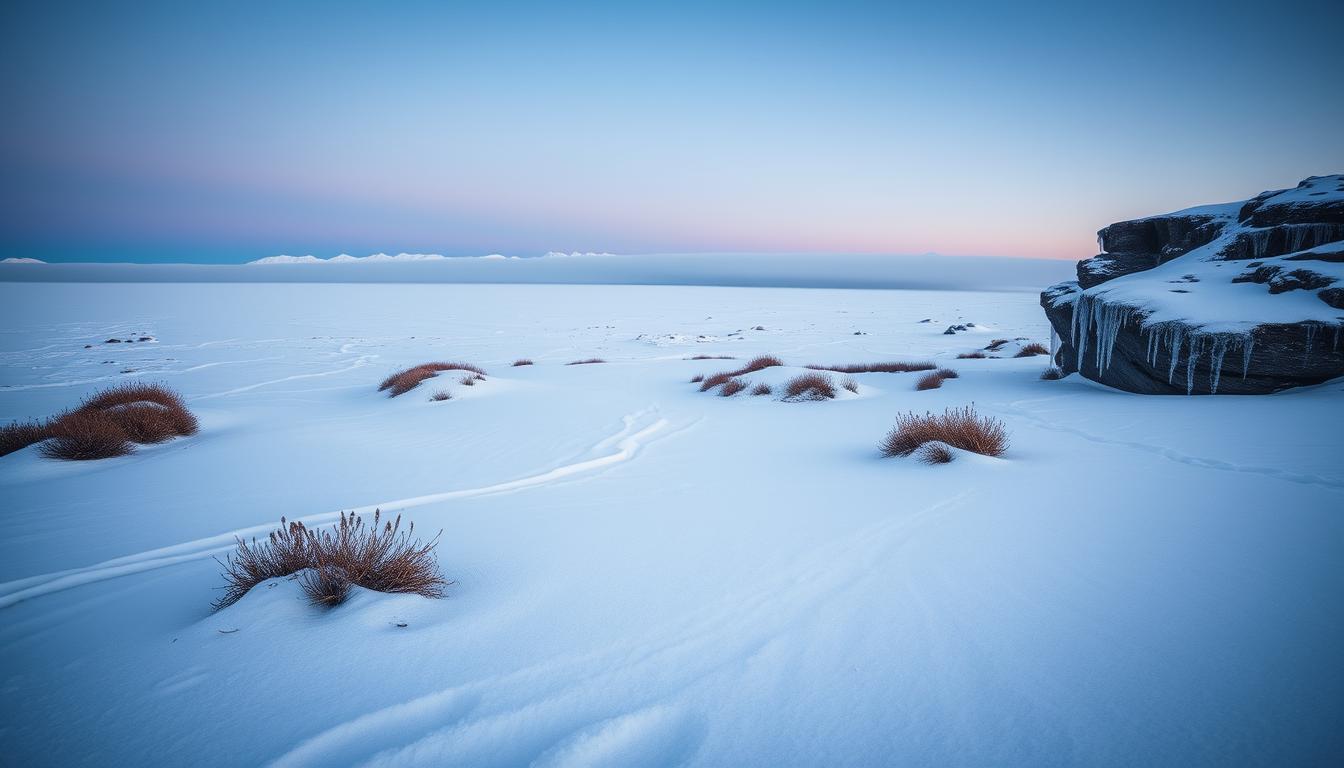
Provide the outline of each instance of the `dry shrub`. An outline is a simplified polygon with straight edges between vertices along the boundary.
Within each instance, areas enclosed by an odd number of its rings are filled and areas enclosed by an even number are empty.
[[[759,371],[771,367],[783,366],[784,364],[779,358],[769,355],[763,355],[753,359],[740,369],[717,373],[704,379],[699,391],[703,392],[723,384],[736,377]]]
[[[815,401],[833,399],[837,393],[829,376],[822,374],[813,373],[800,375],[786,382],[784,399],[791,401]]]
[[[731,360],[736,358],[732,356],[720,355],[711,355],[699,354],[701,355],[696,355],[689,358],[691,360]]]
[[[1055,366],[1050,366],[1042,372],[1040,378],[1043,380],[1048,380],[1050,381],[1064,379],[1064,374],[1062,370]]]
[[[39,448],[41,455],[47,458],[67,460],[93,460],[128,455],[134,451],[132,442],[122,427],[114,417],[106,412],[94,409],[79,409],[63,414],[53,421],[48,431],[48,437]]]
[[[448,391],[440,390],[432,394],[429,399],[432,401],[439,402],[446,401],[451,399],[451,395]]]
[[[961,408],[949,408],[941,415],[926,414],[921,416],[910,413],[898,415],[895,426],[879,446],[884,456],[908,456],[926,443],[941,442],[953,447],[989,456],[1001,456],[1007,448],[1008,438],[1004,425],[995,418],[977,416],[973,406]]]
[[[29,424],[14,430],[13,441],[30,440],[28,445],[41,440],[40,454],[48,458],[70,460],[90,460],[127,455],[134,451],[134,444],[158,443],[174,437],[195,434],[198,430],[197,420],[177,393],[160,385],[130,384],[109,388],[87,399],[79,408],[65,413],[40,426],[41,434],[32,431],[36,424]]]
[[[736,374],[729,372],[714,374],[708,377],[703,377],[701,383],[700,391],[704,392],[725,383],[733,378]]]
[[[932,370],[938,367],[930,362],[909,362],[893,361],[879,363],[838,365],[826,366],[813,364],[805,367],[815,370],[823,370],[849,374],[881,372],[886,373],[899,373]]]
[[[592,364],[605,363],[605,359],[595,358],[590,358],[588,359],[577,360],[566,364],[567,365],[579,365]]]
[[[15,452],[47,438],[49,426],[45,423],[33,421],[15,422],[0,428],[0,457]]]
[[[145,443],[160,442],[174,436],[187,436],[197,433],[199,426],[197,420],[178,393],[162,385],[141,383],[117,385],[102,391],[85,400],[80,410],[94,409],[101,410],[113,415],[134,442]]]
[[[851,377],[847,377],[841,381],[842,388],[851,392],[857,394],[858,390],[858,384],[856,380]]]
[[[465,386],[474,386],[477,380],[477,377],[469,375],[463,377],[460,381],[461,384]]]
[[[433,362],[419,365],[397,372],[388,377],[380,384],[378,391],[390,390],[389,397],[395,397],[410,391],[426,379],[436,376],[440,371],[453,370],[468,371],[482,376],[486,373],[478,367],[467,363],[455,362]]]
[[[974,351],[967,353],[962,353],[957,355],[957,359],[984,359],[988,357],[981,351]]]
[[[318,605],[334,605],[344,601],[352,584],[379,592],[414,593],[429,597],[439,597],[447,583],[439,574],[432,552],[437,543],[437,536],[425,543],[413,538],[413,524],[404,532],[399,530],[400,516],[393,521],[381,521],[380,512],[375,510],[372,525],[366,527],[357,513],[343,514],[332,532],[307,529],[302,523],[281,521],[281,529],[270,534],[268,541],[260,544],[254,539],[251,544],[239,539],[235,553],[221,563],[226,582],[225,593],[214,605],[217,610],[234,603],[255,585],[270,578],[288,575],[309,569],[302,579],[302,585],[311,602]]]
[[[767,384],[762,382],[758,384],[751,390],[750,395],[753,396],[766,396],[772,394],[772,388]]]
[[[691,378],[690,383],[699,383],[704,381],[705,377],[703,374],[699,374]]]
[[[925,375],[918,380],[916,387],[917,391],[922,391],[936,389],[942,387],[943,379],[936,371]]]
[[[737,378],[728,381],[722,385],[719,394],[724,397],[730,397],[746,389],[749,383]]]
[[[990,351],[997,351],[1010,342],[1010,340],[1006,339],[995,339],[983,349]]]
[[[1049,349],[1039,343],[1033,342],[1023,346],[1013,357],[1019,358],[1040,355],[1049,355]]]
[[[954,455],[947,445],[941,442],[930,442],[921,446],[915,453],[917,459],[926,464],[932,465],[949,463],[954,460]]]
[[[945,368],[939,368],[936,372],[938,376],[944,379],[954,379],[959,378],[959,373],[953,369]]]
[[[513,367],[530,366],[534,364],[532,360],[528,359],[520,359],[515,361],[510,365]]]

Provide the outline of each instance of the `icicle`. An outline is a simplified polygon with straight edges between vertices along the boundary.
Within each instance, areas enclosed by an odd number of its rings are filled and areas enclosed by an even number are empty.
[[[1056,365],[1056,358],[1059,346],[1059,337],[1057,332],[1052,323],[1051,325],[1050,334],[1050,366]]]
[[[1183,327],[1178,323],[1173,323],[1171,329],[1170,338],[1168,342],[1168,347],[1171,355],[1168,376],[1168,384],[1172,383],[1180,352],[1183,341]]]
[[[1306,340],[1306,344],[1304,356],[1304,363],[1308,363],[1310,359],[1316,333],[1319,329],[1319,324],[1314,322],[1305,322]]]
[[[1221,370],[1230,339],[1226,335],[1215,335],[1210,354],[1210,394],[1216,394],[1220,378]]]
[[[1249,366],[1251,359],[1254,342],[1253,331],[1247,331],[1244,336],[1243,359],[1243,364],[1242,379],[1245,380],[1248,374]]]

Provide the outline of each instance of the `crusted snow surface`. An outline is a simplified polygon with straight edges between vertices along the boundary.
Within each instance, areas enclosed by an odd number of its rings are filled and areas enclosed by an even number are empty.
[[[60,464],[29,448],[0,458],[0,727],[6,765],[261,766],[1314,765],[1344,752],[1339,703],[1344,700],[1344,476],[1343,381],[1259,398],[1140,398],[1073,377],[1041,382],[1045,358],[955,359],[995,338],[1048,340],[1036,293],[633,286],[0,282],[0,421],[51,415],[110,384],[148,379],[178,388],[201,421],[200,433],[101,462]],[[380,509],[442,536],[436,554],[452,585],[443,600],[360,591],[332,611],[309,606],[294,580],[273,579],[215,614],[220,557],[238,536],[263,537],[284,516],[324,527],[342,510]],[[690,378],[736,367],[763,353],[788,363],[745,378],[778,386],[805,366],[927,360],[960,373],[935,390],[916,391],[919,373],[855,373],[859,393],[808,403],[702,393]],[[959,452],[948,466],[879,457],[877,445],[899,414],[970,405],[1005,424],[1012,444],[1000,459]],[[468,388],[450,371],[395,399],[375,390],[387,373],[432,359],[482,365],[488,379]],[[639,340],[668,334],[721,341],[666,348]],[[969,318],[994,334],[943,335],[947,323]],[[154,336],[156,344],[83,345],[134,333]],[[698,352],[737,360],[689,360]]]

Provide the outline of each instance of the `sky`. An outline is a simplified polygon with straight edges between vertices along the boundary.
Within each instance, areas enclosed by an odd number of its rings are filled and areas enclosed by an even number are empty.
[[[928,253],[1081,259],[1095,254],[1095,231],[1111,222],[1293,186],[1305,176],[1344,172],[1343,4],[1337,2],[1052,4],[980,2],[901,3],[647,3],[379,2],[82,3],[7,1],[0,6],[0,255],[58,261],[239,262],[274,254],[398,253],[537,255],[550,250],[631,253],[725,252]]]

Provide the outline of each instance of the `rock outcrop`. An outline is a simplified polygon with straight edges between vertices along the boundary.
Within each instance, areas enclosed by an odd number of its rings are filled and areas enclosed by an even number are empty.
[[[1078,280],[1054,285],[1041,294],[1041,303],[1057,337],[1054,361],[1062,369],[1126,391],[1154,394],[1260,394],[1324,381],[1344,374],[1344,175],[1311,177],[1292,189],[1267,192],[1242,202],[1208,206],[1111,225],[1098,232],[1102,254],[1078,263]]]

